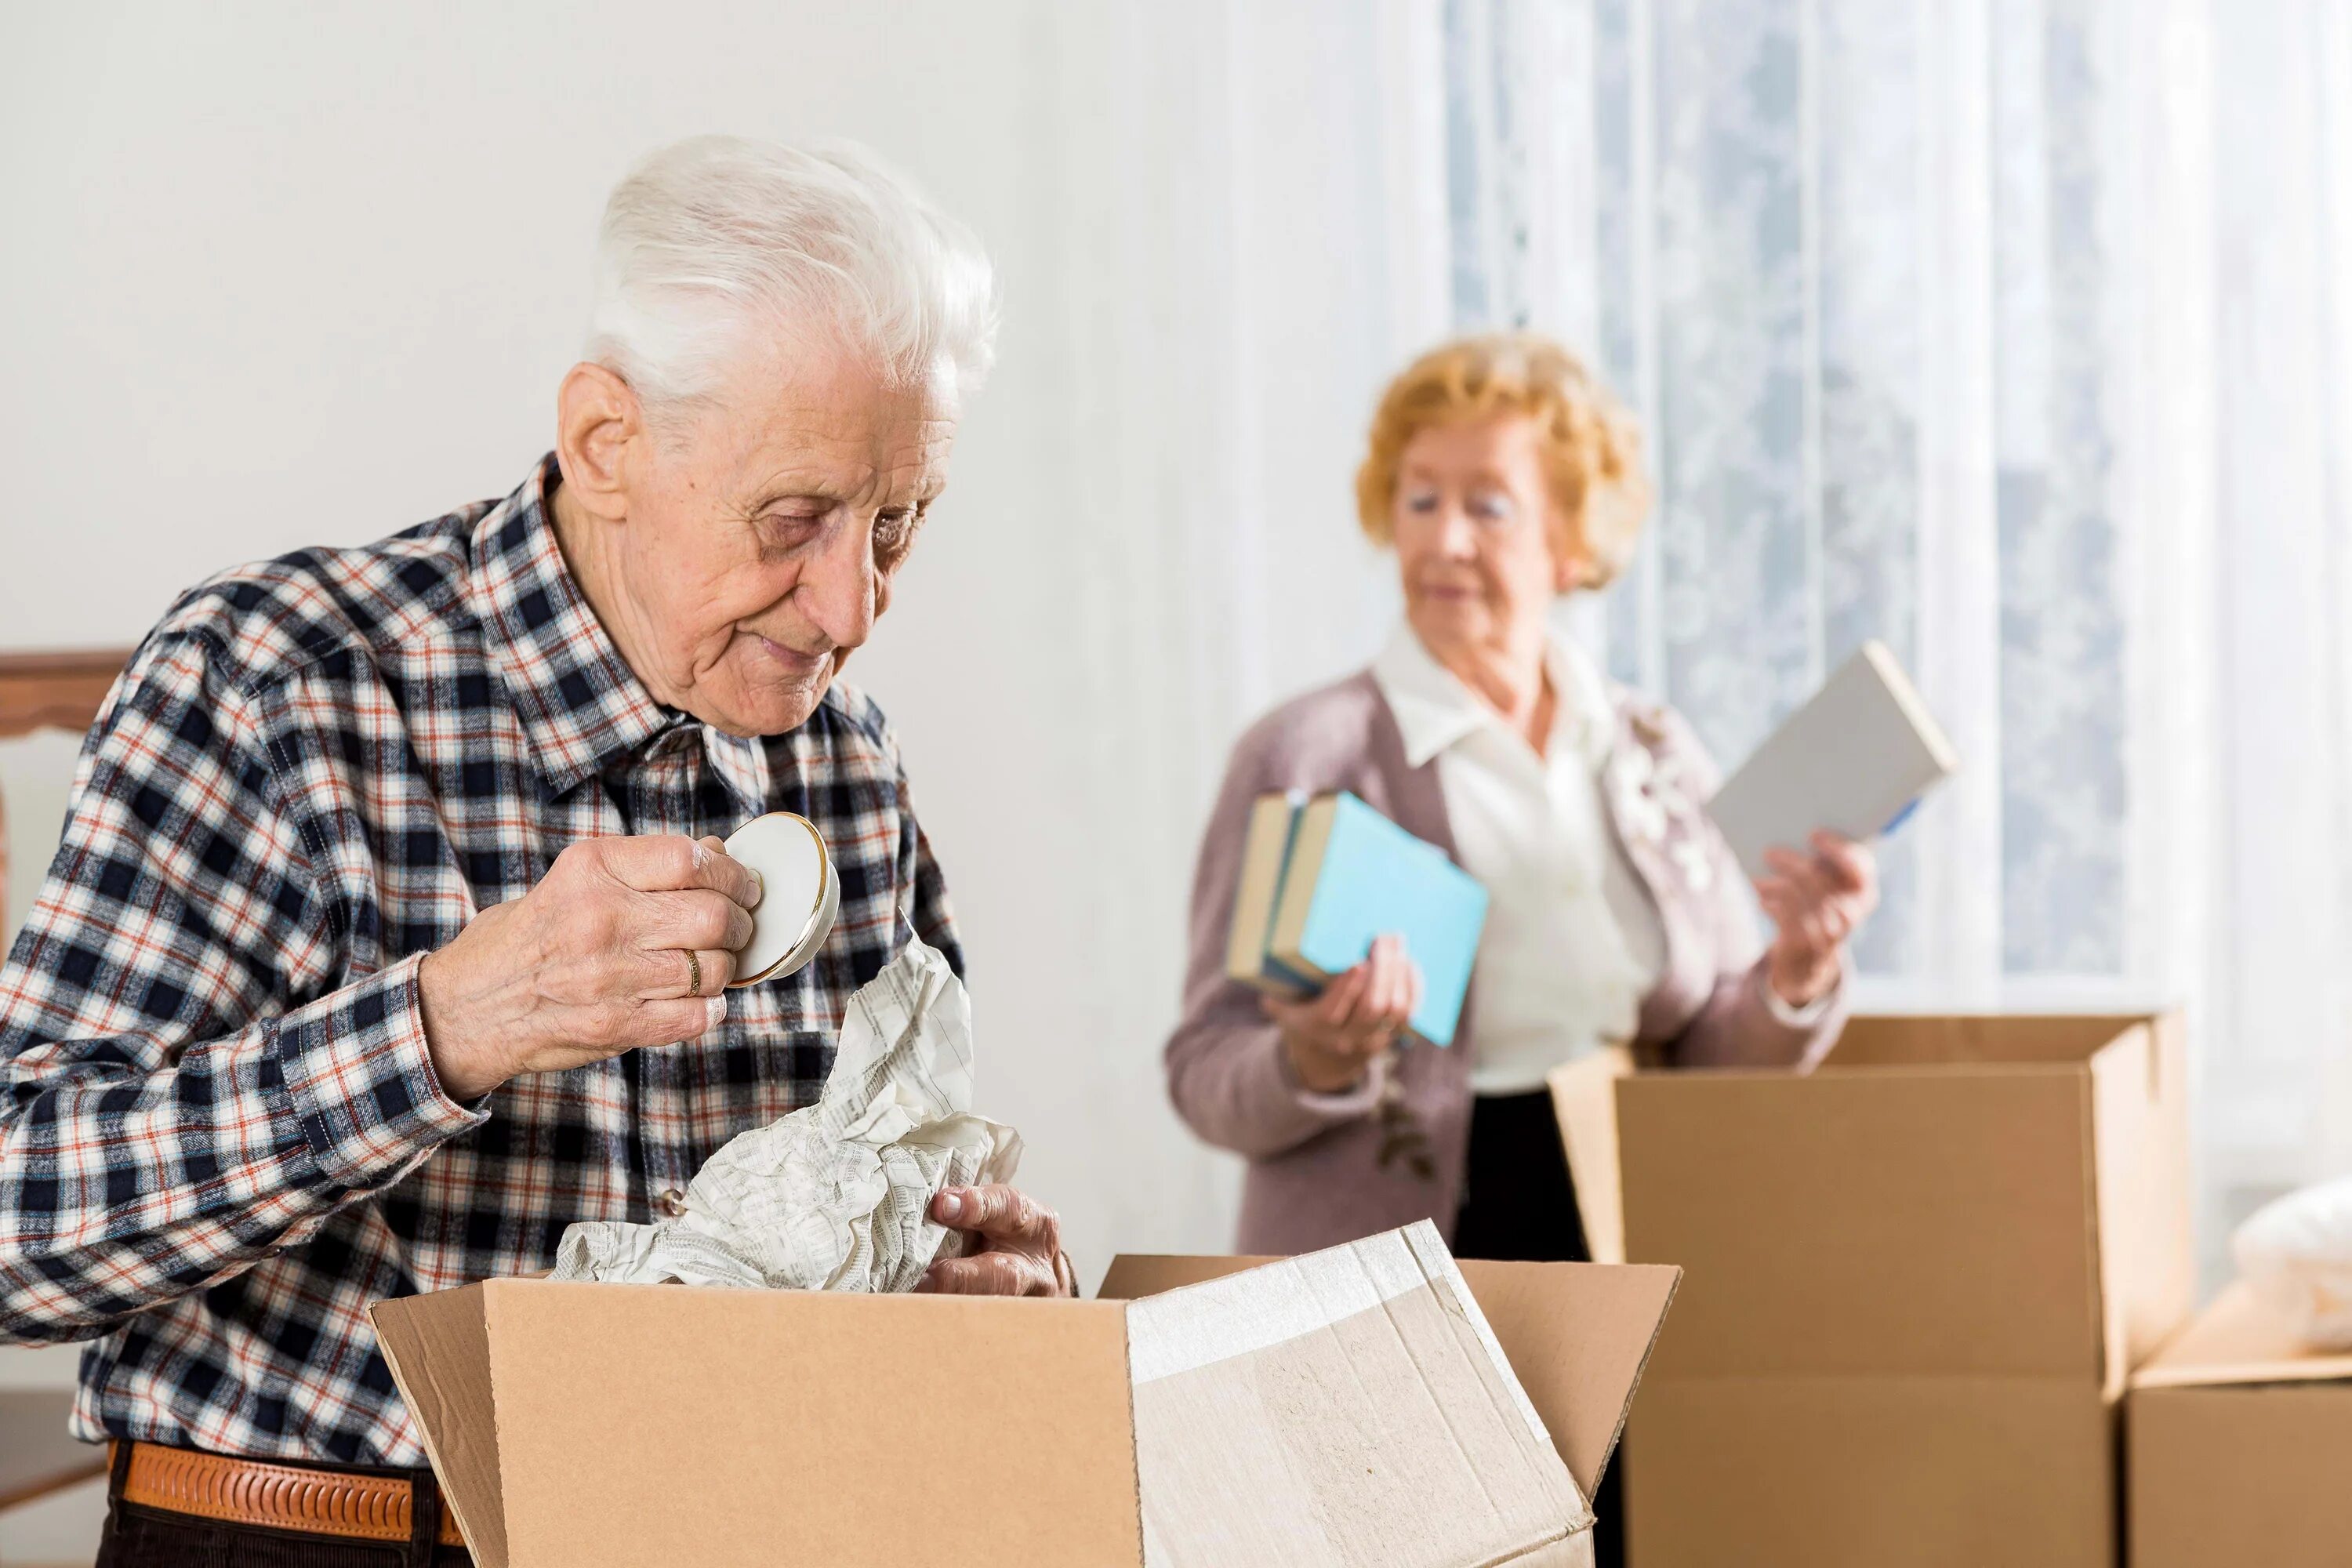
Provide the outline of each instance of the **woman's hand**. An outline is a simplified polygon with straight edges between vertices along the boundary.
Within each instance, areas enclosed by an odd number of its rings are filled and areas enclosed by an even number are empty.
[[[1076,1284],[1061,1243],[1058,1216],[1054,1211],[1007,1184],[971,1187],[947,1187],[934,1196],[929,1209],[931,1219],[966,1234],[968,1240],[963,1255],[933,1262],[916,1287],[918,1292],[1029,1296],[1068,1296],[1076,1294]]]
[[[1407,955],[1401,936],[1377,937],[1366,959],[1329,982],[1318,996],[1296,1003],[1268,996],[1263,1005],[1281,1029],[1283,1043],[1298,1080],[1310,1090],[1326,1093],[1344,1092],[1360,1081],[1371,1062],[1384,1053],[1417,1007],[1423,993],[1422,974]]]
[[[417,980],[428,1049],[445,1092],[458,1101],[474,1099],[520,1073],[566,1069],[644,1047],[698,1037],[725,1017],[721,991],[732,976],[734,954],[749,942],[761,889],[757,874],[728,856],[717,837],[611,837],[577,841],[560,853],[545,877],[520,898],[481,910],[451,942],[423,960]]]
[[[1868,847],[1823,831],[1811,834],[1812,856],[1807,857],[1776,846],[1764,858],[1776,874],[1758,879],[1756,889],[1764,911],[1776,924],[1778,933],[1769,952],[1768,976],[1775,994],[1793,1007],[1808,1006],[1833,988],[1841,976],[1844,944],[1878,904],[1878,876],[1874,855]]]

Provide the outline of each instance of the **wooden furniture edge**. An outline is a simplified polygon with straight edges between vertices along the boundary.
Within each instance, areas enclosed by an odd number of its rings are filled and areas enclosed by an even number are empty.
[[[107,1476],[110,1465],[102,1451],[100,1457],[78,1464],[72,1468],[58,1471],[0,1494],[0,1512],[10,1510],[39,1500]]]
[[[20,736],[47,727],[82,731],[92,722],[112,684],[134,651],[128,647],[51,652],[0,652],[0,737]]]

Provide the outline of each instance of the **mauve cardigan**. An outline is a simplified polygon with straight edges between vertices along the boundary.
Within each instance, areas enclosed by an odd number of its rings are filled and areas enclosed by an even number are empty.
[[[1248,1157],[1236,1247],[1244,1254],[1297,1254],[1429,1217],[1450,1237],[1460,1200],[1467,1133],[1475,1017],[1467,1005],[1450,1048],[1415,1043],[1393,1059],[1404,1101],[1430,1140],[1434,1178],[1418,1178],[1402,1161],[1381,1167],[1372,1114],[1389,1063],[1378,1063],[1358,1088],[1332,1095],[1299,1085],[1258,994],[1224,975],[1225,952],[1248,813],[1255,797],[1270,790],[1351,791],[1418,837],[1455,854],[1436,758],[1411,768],[1391,710],[1369,670],[1284,704],[1254,725],[1236,744],[1203,837],[1193,886],[1183,1016],[1163,1049],[1171,1096],[1182,1119],[1204,1140]],[[1639,1015],[1639,1045],[1672,1066],[1763,1065],[1810,1068],[1833,1043],[1845,1017],[1845,985],[1809,1025],[1789,1025],[1767,1004],[1760,946],[1737,862],[1700,808],[1717,781],[1711,763],[1678,716],[1612,688],[1617,731],[1602,773],[1605,816],[1661,913],[1666,961]]]

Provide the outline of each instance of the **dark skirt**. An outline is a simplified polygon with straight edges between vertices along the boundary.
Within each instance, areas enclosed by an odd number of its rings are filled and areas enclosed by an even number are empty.
[[[1476,1097],[1473,1106],[1463,1204],[1457,1215],[1454,1252],[1461,1258],[1526,1261],[1588,1261],[1590,1257],[1552,1100],[1547,1090],[1524,1094]],[[1625,1457],[1622,1445],[1591,1502],[1596,1517],[1594,1540],[1596,1568],[1622,1568],[1624,1559],[1622,1477]]]

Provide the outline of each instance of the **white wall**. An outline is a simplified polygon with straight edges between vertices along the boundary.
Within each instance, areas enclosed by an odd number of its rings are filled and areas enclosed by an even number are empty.
[[[0,624],[10,645],[87,643],[137,636],[177,589],[230,561],[312,541],[359,542],[512,485],[546,442],[553,390],[584,321],[587,247],[605,188],[633,157],[658,142],[708,128],[782,136],[855,133],[920,174],[992,237],[1016,286],[1039,264],[1035,6],[897,7],[790,6],[673,8],[523,6],[446,10],[356,5],[239,8],[98,5],[19,11],[0,111],[0,180],[8,215],[0,291],[0,348],[10,365],[0,505],[8,549]],[[1038,371],[1011,362],[1007,397],[974,410],[964,472],[978,504],[1004,505],[1016,481],[1020,398]]]
[[[858,137],[908,168],[991,242],[1005,287],[1001,371],[968,413],[948,493],[876,642],[851,668],[895,719],[969,936],[987,1108],[1028,1133],[1028,1183],[1062,1207],[1089,1270],[1118,1248],[1216,1247],[1228,1239],[1231,1170],[1196,1148],[1165,1109],[1155,1053],[1171,1018],[1193,837],[1230,738],[1255,708],[1366,656],[1391,612],[1383,570],[1353,538],[1347,496],[1360,418],[1398,344],[1396,300],[1417,287],[1381,262],[1380,36],[1372,11],[1333,0],[1272,7],[991,3],[627,6],[26,7],[0,51],[0,646],[131,642],[182,587],[230,563],[306,542],[359,542],[514,485],[548,441],[552,395],[583,321],[587,247],[604,190],[637,153],[693,131]]]

